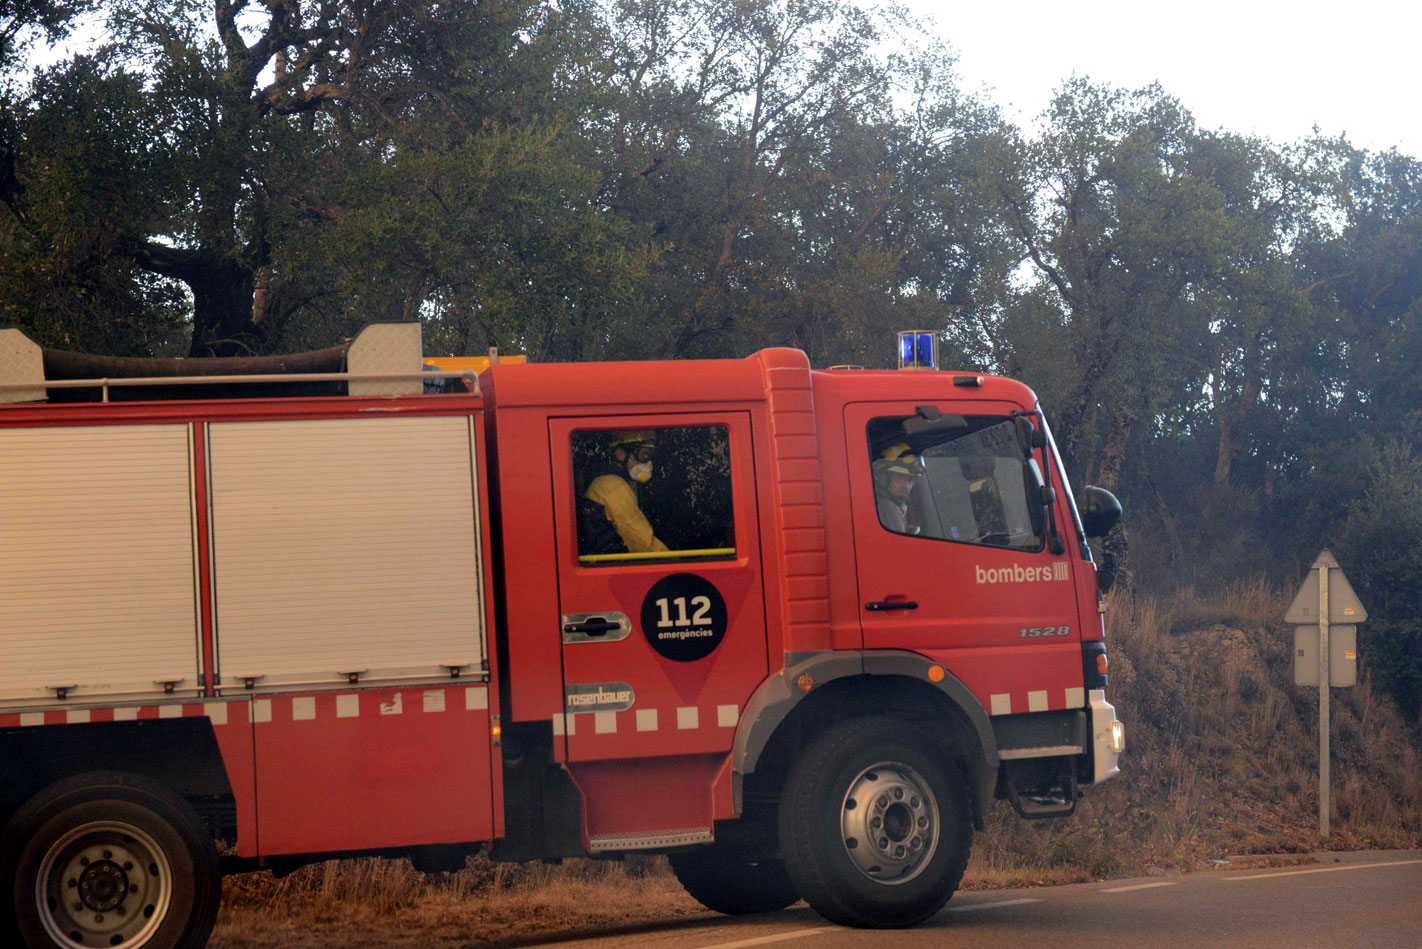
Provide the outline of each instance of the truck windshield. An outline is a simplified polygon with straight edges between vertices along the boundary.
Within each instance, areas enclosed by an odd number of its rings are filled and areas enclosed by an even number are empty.
[[[1044,539],[1034,530],[1029,508],[1023,455],[1017,441],[1013,420],[1002,416],[965,416],[966,425],[942,431],[905,433],[906,416],[877,417],[869,423],[868,436],[880,524],[889,531],[937,540],[1027,550],[1041,550]]]

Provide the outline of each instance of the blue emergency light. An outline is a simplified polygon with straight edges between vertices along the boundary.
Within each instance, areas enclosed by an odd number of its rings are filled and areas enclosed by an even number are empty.
[[[923,370],[937,370],[937,336],[935,332],[922,330],[911,330],[898,332],[898,360],[900,369]]]

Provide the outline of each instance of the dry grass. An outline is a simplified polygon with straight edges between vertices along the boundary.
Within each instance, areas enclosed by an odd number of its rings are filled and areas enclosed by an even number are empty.
[[[662,859],[611,861],[575,860],[556,867],[537,863],[524,866],[496,865],[478,857],[459,873],[424,875],[404,860],[331,861],[301,870],[279,880],[266,873],[228,879],[223,908],[211,945],[215,949],[283,949],[290,946],[371,947],[455,947],[505,945],[538,937],[588,929],[604,930],[634,923],[706,912],[682,891]]]
[[[1255,854],[1266,864],[1277,855],[1333,849],[1422,847],[1422,769],[1411,737],[1389,701],[1372,692],[1365,675],[1355,689],[1333,690],[1332,835],[1326,842],[1317,835],[1317,691],[1292,686],[1291,631],[1280,622],[1288,597],[1255,582],[1211,598],[1185,591],[1161,600],[1114,594],[1107,627],[1112,659],[1112,699],[1128,728],[1128,748],[1121,777],[1088,794],[1071,820],[1035,824],[1022,821],[1001,801],[993,804],[987,833],[978,835],[963,887],[969,889],[1046,885],[1210,867],[1224,855]],[[423,876],[401,860],[332,861],[275,881],[268,873],[230,879],[213,946],[223,949],[273,949],[290,945],[346,947],[455,947],[505,944],[590,928],[603,929],[704,912],[678,887],[661,858],[509,867],[474,859],[462,873]]]
[[[1045,823],[1022,822],[1002,801],[993,805],[987,833],[978,836],[964,887],[1067,882],[1207,867],[1229,854],[1299,854],[1329,849],[1422,847],[1422,771],[1413,739],[1391,703],[1373,691],[1364,676],[1357,688],[1332,690],[1332,834],[1326,841],[1317,834],[1318,690],[1292,686],[1292,630],[1280,621],[1289,597],[1262,584],[1249,582],[1221,596],[1204,597],[1187,590],[1162,600],[1114,594],[1107,620],[1112,666],[1111,699],[1128,728],[1122,776],[1088,794],[1071,820]]]

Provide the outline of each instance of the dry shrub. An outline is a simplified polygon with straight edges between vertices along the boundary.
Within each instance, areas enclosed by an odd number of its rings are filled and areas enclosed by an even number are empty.
[[[1188,630],[1216,624],[1230,626],[1240,629],[1255,629],[1275,626],[1281,623],[1288,601],[1263,578],[1242,581],[1225,589],[1222,594],[1203,595],[1190,588],[1181,589],[1168,597],[1163,605],[1156,607],[1157,611],[1169,617],[1171,630]],[[1155,603],[1154,598],[1146,598],[1148,602]]]
[[[1117,601],[1108,621],[1113,657],[1124,656],[1132,674],[1113,682],[1112,698],[1128,725],[1128,752],[1121,784],[1132,808],[1150,809],[1157,818],[1156,841],[1178,837],[1183,846],[1173,862],[1185,862],[1194,843],[1199,854],[1350,846],[1363,840],[1403,847],[1422,839],[1422,784],[1416,764],[1416,752],[1394,707],[1374,694],[1367,684],[1331,692],[1334,835],[1326,842],[1317,836],[1318,691],[1292,685],[1292,630],[1281,621],[1289,596],[1253,581],[1211,598],[1183,590],[1163,603]]]
[[[1331,691],[1333,834],[1325,841],[1317,833],[1318,743],[1317,689],[1293,686],[1291,629],[1281,621],[1290,597],[1259,582],[1250,582],[1208,598],[1187,590],[1163,599],[1113,592],[1107,617],[1112,681],[1109,696],[1128,729],[1121,776],[1089,792],[1070,820],[1031,823],[1020,820],[1003,801],[993,804],[987,834],[978,835],[965,886],[1058,882],[1202,866],[1228,854],[1304,853],[1317,849],[1422,846],[1422,774],[1417,751],[1393,703],[1374,692],[1365,677],[1356,688]]]

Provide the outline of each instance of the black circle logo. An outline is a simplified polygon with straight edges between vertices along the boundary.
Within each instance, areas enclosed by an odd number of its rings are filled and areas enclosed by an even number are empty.
[[[652,648],[667,659],[679,662],[691,662],[704,658],[715,650],[724,637],[727,626],[727,611],[725,603],[716,587],[704,578],[693,574],[681,573],[664,577],[651,587],[642,604],[640,617],[642,630]]]

